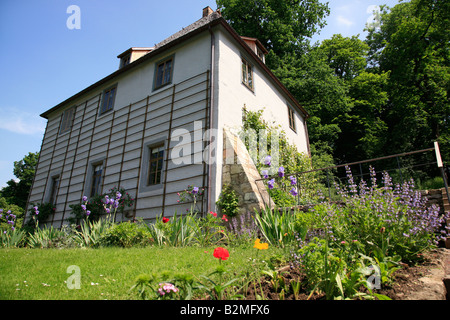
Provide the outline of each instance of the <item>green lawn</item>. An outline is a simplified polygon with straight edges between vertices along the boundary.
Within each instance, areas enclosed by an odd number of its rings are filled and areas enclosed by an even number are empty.
[[[0,300],[94,300],[103,299],[114,300],[137,299],[137,294],[128,292],[139,274],[146,273],[159,273],[166,271],[171,273],[186,272],[197,278],[202,274],[207,275],[215,269],[219,262],[213,255],[214,247],[204,248],[196,247],[174,248],[147,247],[130,249],[112,248],[88,249],[0,249]],[[229,247],[230,259],[222,262],[229,272],[227,277],[238,277],[242,280],[245,274],[250,275],[256,275],[255,262],[251,262],[250,258],[256,258],[257,250],[252,248]],[[67,268],[73,265],[78,266],[81,274],[80,289],[69,289],[66,282],[72,273],[67,273]],[[280,253],[274,248],[259,253],[258,261]]]

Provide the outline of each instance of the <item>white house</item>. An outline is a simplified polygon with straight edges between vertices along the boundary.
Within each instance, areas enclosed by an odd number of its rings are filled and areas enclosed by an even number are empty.
[[[179,204],[177,194],[191,184],[205,189],[205,195],[201,204],[203,211],[215,210],[215,203],[221,191],[224,163],[222,153],[224,146],[224,128],[242,127],[242,107],[252,110],[265,108],[264,116],[280,125],[300,152],[310,153],[306,123],[307,113],[265,65],[264,58],[267,51],[257,39],[239,36],[219,14],[208,7],[203,10],[202,18],[153,47],[145,48],[131,48],[119,55],[119,69],[111,74],[45,112],[41,116],[48,120],[35,177],[28,203],[53,202],[56,207],[55,213],[48,222],[56,226],[62,225],[70,215],[69,205],[79,203],[82,197],[102,193],[114,186],[122,186],[136,199],[134,208],[119,218],[123,220],[135,217],[151,219],[162,213],[166,215],[183,212],[191,204]]]

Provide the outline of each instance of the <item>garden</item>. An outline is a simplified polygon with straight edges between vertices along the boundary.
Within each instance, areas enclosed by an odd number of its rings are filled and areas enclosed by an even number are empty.
[[[413,180],[394,185],[389,175],[384,172],[380,180],[372,168],[370,181],[355,183],[351,172],[348,168],[346,185],[336,186],[336,193],[340,195],[340,201],[322,201],[306,210],[297,207],[268,209],[237,215],[222,211],[200,214],[193,205],[191,212],[158,217],[150,222],[139,220],[117,223],[114,218],[118,211],[133,203],[124,190],[116,189],[102,198],[95,218],[91,201],[84,197],[76,210],[79,221],[59,228],[38,225],[41,206],[33,206],[31,225],[18,226],[14,212],[2,210],[0,264],[0,297],[4,300],[94,300],[98,299],[119,300],[341,300],[380,300],[396,298],[388,293],[396,283],[396,274],[402,270],[410,270],[426,262],[426,256],[448,236],[448,228],[444,223],[448,217],[439,213],[439,207],[427,205],[427,199],[415,189]],[[291,183],[292,179],[281,174],[269,179],[268,187]],[[200,189],[191,186],[181,197],[188,195],[195,199]],[[298,196],[290,187],[286,196]]]

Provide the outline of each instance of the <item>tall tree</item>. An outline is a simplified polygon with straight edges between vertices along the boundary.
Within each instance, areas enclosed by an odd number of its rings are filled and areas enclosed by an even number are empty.
[[[239,35],[258,38],[261,42],[269,51],[267,61],[269,68],[277,67],[274,63],[281,57],[287,54],[301,52],[305,43],[317,32],[325,25],[325,18],[329,13],[328,5],[322,3],[318,0],[217,0],[217,5],[224,17],[236,31]]]
[[[450,2],[438,0],[412,0],[408,2],[403,2],[390,9],[385,6],[382,11],[380,29],[369,29],[367,40],[370,47],[370,60],[372,67],[383,72],[390,72],[388,87],[389,97],[389,112],[386,120],[389,127],[389,135],[390,139],[387,144],[391,150],[404,151],[419,149],[432,146],[433,141],[438,140],[442,145],[441,149],[446,159],[450,159],[450,105],[449,101],[450,81],[450,33],[448,32],[450,24]]]
[[[0,196],[5,198],[8,202],[8,203],[16,205],[22,208],[25,208],[29,193],[33,182],[35,171],[39,156],[39,152],[33,153],[29,152],[22,160],[14,162],[14,167],[13,172],[19,181],[17,182],[12,179],[7,182],[7,186],[3,188],[0,192]]]

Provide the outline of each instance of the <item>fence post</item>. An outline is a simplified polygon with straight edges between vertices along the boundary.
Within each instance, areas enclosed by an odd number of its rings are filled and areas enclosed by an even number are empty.
[[[448,201],[450,204],[450,194],[449,194],[447,178],[444,171],[443,164],[440,152],[439,145],[437,141],[435,141],[434,144],[435,151],[436,155],[437,165],[441,172],[447,196]]]
[[[327,183],[329,196],[329,201],[331,201],[331,192],[330,185],[329,176],[329,172],[330,171],[326,170],[327,179]]]
[[[401,168],[399,157],[398,156],[396,157],[398,168],[398,169],[400,177],[401,183],[403,183],[403,180]]]

